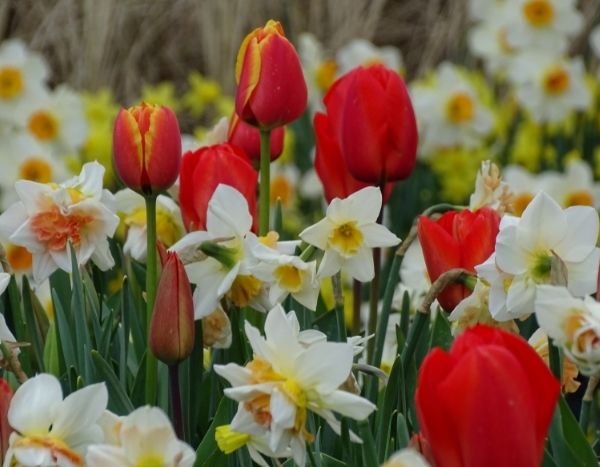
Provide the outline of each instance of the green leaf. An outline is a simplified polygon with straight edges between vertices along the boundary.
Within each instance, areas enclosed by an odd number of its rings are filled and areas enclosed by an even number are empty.
[[[376,439],[377,451],[379,455],[379,463],[383,462],[387,443],[389,439],[391,430],[391,424],[393,420],[393,413],[398,404],[398,395],[402,389],[401,385],[402,373],[402,362],[400,357],[397,357],[392,367],[385,392],[382,405],[377,412],[376,423]]]
[[[433,323],[431,331],[430,348],[439,347],[444,350],[448,351],[453,341],[450,324],[444,312],[438,312]]]
[[[44,351],[44,364],[47,371],[57,376],[61,374],[60,367],[59,347],[58,344],[56,330],[56,326],[54,322],[52,322],[47,333]]]
[[[347,464],[326,454],[322,453],[321,454],[322,467],[345,467]]]
[[[82,280],[80,274],[75,251],[70,244],[70,250],[72,270],[72,287],[71,310],[74,319],[75,327],[75,348],[78,364],[78,372],[84,379],[87,385],[92,381],[90,356],[89,351],[93,348],[89,331],[86,321],[86,306]]]
[[[362,449],[362,453],[363,467],[378,467],[377,454],[374,441],[368,421],[362,421],[358,423],[360,428],[360,433],[363,443]]]
[[[580,427],[574,415],[568,406],[562,394],[559,400],[559,407],[561,416],[563,437],[570,448],[573,454],[582,465],[598,465],[598,460]]]
[[[215,431],[218,426],[229,424],[232,418],[232,403],[229,399],[223,398],[220,403],[210,426],[199,446],[196,452],[196,461],[193,467],[212,467],[219,464],[214,463],[219,459],[226,459],[225,455],[218,447],[215,437]]]
[[[77,359],[74,348],[72,336],[72,330],[70,325],[66,318],[62,303],[59,298],[56,290],[52,290],[53,306],[54,307],[55,321],[57,325],[56,332],[57,330],[57,340],[60,344],[63,358],[67,368],[77,368]]]
[[[129,414],[134,408],[134,407],[125,390],[119,381],[112,368],[97,351],[93,350],[91,352],[91,357],[97,371],[101,377],[106,383],[109,394],[109,403],[108,408],[118,414],[123,415]]]
[[[45,337],[45,333],[43,331],[43,326],[34,309],[34,300],[33,296],[34,292],[31,290],[27,276],[23,276],[23,307],[26,325],[28,333],[28,341],[31,342],[33,349],[33,355],[35,359],[36,365],[39,372],[44,372],[45,370],[43,358],[43,353]],[[47,317],[46,319],[46,327],[47,325]]]

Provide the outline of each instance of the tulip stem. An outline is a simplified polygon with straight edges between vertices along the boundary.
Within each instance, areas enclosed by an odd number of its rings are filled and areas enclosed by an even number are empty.
[[[269,230],[270,194],[270,136],[271,130],[260,129],[260,175],[259,198],[259,235],[263,236],[267,234]]]
[[[178,364],[174,364],[169,366],[170,391],[172,410],[172,415],[173,425],[178,438],[184,440],[183,419],[181,397],[179,379]]]
[[[145,197],[146,211],[147,237],[146,286],[146,321],[147,337],[149,340],[151,321],[156,294],[157,272],[156,228],[156,195],[149,195]],[[146,402],[151,405],[155,405],[157,392],[157,360],[148,345],[146,356],[146,381],[145,390]]]
[[[579,420],[580,426],[585,436],[587,436],[589,422],[589,418],[591,407],[595,392],[600,381],[600,375],[596,375],[590,377],[588,381],[585,393],[583,397],[582,402]]]

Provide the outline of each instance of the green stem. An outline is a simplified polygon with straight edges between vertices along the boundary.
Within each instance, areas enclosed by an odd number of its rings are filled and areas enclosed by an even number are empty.
[[[260,129],[260,176],[259,199],[259,235],[263,236],[267,234],[269,230],[270,192],[270,136],[271,130],[266,130]]]
[[[362,284],[354,278],[353,283],[353,307],[352,330],[352,335],[356,335],[359,334],[361,326],[361,315],[362,293]]]
[[[594,375],[589,378],[584,396],[583,396],[579,420],[580,426],[585,436],[587,436],[588,432],[589,422],[590,413],[595,391],[597,387],[600,380],[600,376]]]
[[[561,381],[561,363],[559,349],[555,345],[552,339],[548,337],[549,359],[549,365],[552,372],[559,382]]]
[[[173,365],[169,365],[170,396],[171,397],[172,415],[173,425],[178,438],[184,440],[183,418],[180,387],[179,380],[178,364]]]
[[[428,314],[418,311],[415,316],[412,325],[410,326],[406,344],[401,354],[401,358],[405,372],[405,374],[409,366],[417,345],[417,343],[427,322]]]
[[[156,226],[156,195],[145,196],[146,210],[147,236],[146,300],[146,315],[147,337],[149,340],[151,321],[156,294],[157,274]],[[148,345],[146,356],[146,383],[145,388],[146,402],[151,405],[156,404],[157,388],[157,360],[150,350]]]
[[[368,330],[367,335],[370,336],[375,334],[377,327],[377,321],[379,298],[381,263],[381,248],[374,248],[373,251],[374,276],[371,283],[369,315],[368,322]],[[367,349],[368,361],[372,361],[375,348],[375,340],[369,339]]]

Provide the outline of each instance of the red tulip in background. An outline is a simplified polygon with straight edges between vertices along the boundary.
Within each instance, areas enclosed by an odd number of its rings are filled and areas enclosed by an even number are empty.
[[[455,341],[449,354],[436,347],[427,355],[420,369],[415,398],[419,424],[430,445],[437,467],[536,467],[541,464],[544,442],[560,391],[560,384],[531,346],[520,337],[488,326],[478,325],[462,333]]]
[[[349,171],[341,152],[340,145],[333,132],[329,118],[326,114],[318,113],[314,116],[315,139],[316,152],[315,157],[315,169],[322,183],[326,200],[329,204],[334,198],[345,198],[357,191],[372,184],[360,181],[353,177]],[[389,199],[395,183],[391,182],[386,184],[383,194],[383,202],[385,203]]]
[[[450,269],[462,268],[475,273],[475,266],[485,261],[494,252],[496,239],[499,229],[499,216],[496,211],[489,208],[483,208],[473,212],[468,210],[447,212],[435,221],[423,215],[418,219],[418,236],[421,244],[428,273],[432,282],[436,280],[439,276]],[[453,284],[446,287],[438,297],[438,301],[445,310],[449,312],[453,310],[456,305],[471,293],[469,289],[461,284]]]
[[[165,261],[159,283],[150,327],[149,344],[153,354],[162,361],[170,365],[178,363],[186,358],[192,352],[194,344],[194,310],[191,286],[183,265],[176,253],[172,252],[167,252]]]
[[[116,171],[119,177],[126,186],[142,194],[158,193],[172,186],[175,182],[179,173],[181,158],[181,137],[176,116],[168,107],[152,105],[144,103],[138,106],[120,110],[115,120],[113,136],[113,158]]]
[[[260,133],[258,129],[244,122],[235,113],[231,119],[228,134],[228,142],[238,146],[243,149],[244,153],[249,157],[254,165],[257,166],[260,160]],[[277,127],[270,134],[270,160],[274,161],[283,153],[285,127]]]
[[[8,411],[13,394],[12,390],[8,383],[5,379],[0,378],[0,451],[0,459],[3,459],[9,447],[9,436],[12,431],[8,421]]]
[[[186,153],[183,158],[180,179],[179,199],[184,223],[188,230],[204,230],[208,203],[218,185],[222,183],[234,187],[245,197],[248,202],[250,212],[254,214],[256,210],[256,193],[258,174],[253,168],[242,150],[228,143],[199,148],[195,151]]]
[[[307,105],[307,88],[297,52],[285,36],[281,23],[269,19],[264,27],[255,29],[243,41],[237,56],[236,69],[236,81],[238,85],[235,102],[236,113],[247,123],[265,129],[270,129],[290,123],[302,115]]]
[[[417,131],[415,116],[406,86],[398,74],[382,65],[374,65],[366,68],[358,67],[337,80],[323,99],[335,139],[340,142],[340,148],[347,166],[353,177],[367,183],[379,185],[383,182],[402,180],[410,176],[416,163]]]

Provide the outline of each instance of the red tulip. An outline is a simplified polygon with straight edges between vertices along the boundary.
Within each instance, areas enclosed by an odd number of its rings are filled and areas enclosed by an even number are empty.
[[[239,146],[255,165],[256,167],[260,161],[260,133],[258,129],[244,122],[235,113],[231,119],[228,134],[228,142],[235,145]],[[284,127],[278,127],[273,130],[270,135],[270,160],[273,161],[277,159],[283,151],[284,139]]]
[[[234,187],[247,199],[251,214],[256,212],[256,191],[258,175],[249,162],[247,157],[242,150],[228,143],[205,147],[184,154],[180,178],[179,200],[184,224],[188,230],[204,230],[205,226],[208,203],[214,192],[219,184],[225,184]]]
[[[317,113],[314,118],[314,123],[316,142],[315,169],[322,183],[326,200],[330,203],[335,198],[344,198],[361,189],[372,184],[360,181],[352,176],[341,153],[340,145],[333,132],[329,118],[326,114],[321,113]],[[386,203],[391,195],[395,183],[391,182],[386,184],[383,194],[383,202]]]
[[[536,467],[541,464],[544,442],[560,391],[560,384],[537,353],[521,337],[487,326],[479,325],[465,331],[455,341],[449,354],[436,347],[426,356],[419,373],[415,401],[420,426],[430,445],[437,467]]]
[[[489,208],[482,208],[473,212],[468,210],[447,212],[438,219],[433,220],[425,216],[420,217],[418,223],[418,235],[422,248],[428,273],[432,282],[445,272],[454,268],[462,268],[475,273],[475,266],[485,261],[493,252],[495,248],[495,242],[499,229],[500,218],[496,211]],[[460,284],[454,284],[446,287],[438,297],[438,301],[446,311],[452,311],[456,305],[471,293],[468,288]]]
[[[336,138],[341,144],[341,151],[350,172],[356,179],[373,184],[404,179],[410,176],[416,164],[417,130],[414,112],[405,84],[397,73],[381,65],[375,65],[365,68],[359,67],[348,73],[336,81],[324,98],[324,102]]]
[[[0,460],[3,460],[9,446],[9,437],[11,432],[13,431],[10,426],[8,420],[8,411],[13,394],[12,390],[8,383],[4,378],[0,378]]]
[[[269,129],[282,126],[295,120],[302,115],[307,105],[307,89],[297,52],[284,35],[283,28],[279,22],[269,20],[263,28],[257,28],[245,37],[238,53],[236,65],[236,81],[238,85],[235,104],[236,112],[244,122],[265,129]]]
[[[143,103],[138,106],[120,110],[115,120],[113,136],[113,158],[116,171],[123,183],[128,187],[142,194],[158,193],[172,186],[175,182],[179,173],[181,158],[181,138],[177,119],[173,111],[166,107]]]
[[[183,360],[192,353],[194,342],[194,310],[191,286],[183,265],[176,253],[167,252],[167,257],[162,272],[158,286],[155,304],[150,327],[149,344],[152,353],[160,360],[169,365],[175,364]]]

